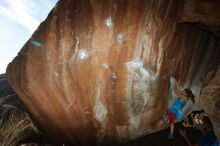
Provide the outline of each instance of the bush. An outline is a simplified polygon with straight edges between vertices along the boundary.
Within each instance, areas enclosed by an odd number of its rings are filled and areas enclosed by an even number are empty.
[[[1,111],[0,120],[0,145],[3,146],[14,146],[18,145],[20,141],[24,140],[28,135],[35,134],[39,133],[35,126],[34,125],[28,114],[20,111],[15,107],[12,107],[10,106],[5,108],[3,109],[5,110]]]

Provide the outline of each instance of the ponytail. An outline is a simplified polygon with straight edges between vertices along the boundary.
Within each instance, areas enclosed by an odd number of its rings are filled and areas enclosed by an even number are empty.
[[[183,90],[187,93],[187,97],[191,99],[192,102],[195,103],[195,96],[190,89],[186,88]]]
[[[195,96],[192,92],[190,98],[193,103],[195,104]]]

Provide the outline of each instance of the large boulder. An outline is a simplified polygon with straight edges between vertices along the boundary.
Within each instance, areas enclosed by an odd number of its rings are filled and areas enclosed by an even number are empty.
[[[22,100],[42,130],[52,137],[70,142],[77,145],[96,145],[102,143],[126,142],[161,129],[161,120],[173,99],[170,81],[171,75],[184,87],[190,87],[198,96],[202,85],[202,76],[208,71],[218,64],[219,50],[218,40],[212,34],[203,31],[195,24],[179,24],[178,11],[181,7],[180,1],[172,0],[102,0],[60,0],[57,5],[51,12],[46,20],[42,23],[9,66],[7,70],[7,76],[11,85]]]

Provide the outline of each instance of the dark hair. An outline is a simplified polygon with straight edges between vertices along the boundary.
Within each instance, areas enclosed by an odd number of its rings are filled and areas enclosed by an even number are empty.
[[[190,89],[186,88],[183,90],[186,92],[188,99],[189,97],[194,104],[195,102],[195,96]]]
[[[204,116],[203,119],[203,123],[206,129],[207,128],[213,129],[213,125],[212,125],[211,121],[208,116]]]

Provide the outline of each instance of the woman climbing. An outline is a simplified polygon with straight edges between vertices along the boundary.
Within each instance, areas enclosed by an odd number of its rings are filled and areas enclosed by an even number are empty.
[[[175,79],[174,78],[172,79],[171,77],[171,82],[175,83],[174,84],[174,92],[178,95],[175,100],[171,108],[169,110],[168,108],[167,115],[169,120],[170,132],[168,136],[169,141],[174,139],[173,133],[174,131],[174,126],[175,122],[182,119],[183,118],[183,114],[182,110],[184,106],[185,106],[189,99],[191,99],[194,104],[195,102],[195,97],[191,90],[187,88],[181,91],[181,89],[178,85]]]

